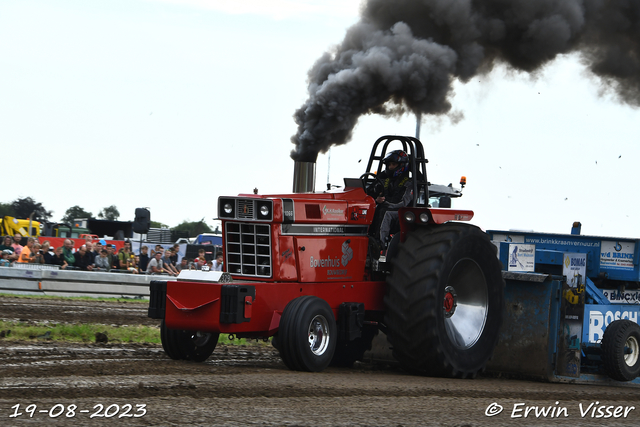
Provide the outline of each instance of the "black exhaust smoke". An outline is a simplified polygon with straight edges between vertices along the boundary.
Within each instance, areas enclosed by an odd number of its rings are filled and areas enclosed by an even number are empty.
[[[640,0],[368,0],[364,6],[361,21],[348,29],[345,40],[332,51],[325,53],[309,71],[309,98],[294,115],[299,131],[291,138],[295,146],[290,155],[296,161],[313,162],[332,145],[340,145],[349,141],[358,118],[365,113],[398,116],[406,112],[445,115],[452,115],[451,110],[452,83],[456,79],[465,82],[477,75],[489,73],[497,63],[505,63],[514,70],[534,73],[561,54],[577,52],[587,69],[600,80],[602,91],[614,94],[619,101],[634,106],[640,106]]]

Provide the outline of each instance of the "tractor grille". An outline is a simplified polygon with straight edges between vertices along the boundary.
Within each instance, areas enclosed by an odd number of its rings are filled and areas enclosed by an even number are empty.
[[[254,219],[254,201],[249,199],[238,199],[238,218],[243,219]]]
[[[272,277],[272,271],[271,240],[270,225],[261,224],[226,222],[225,224],[226,266],[229,273],[238,275],[258,277]]]

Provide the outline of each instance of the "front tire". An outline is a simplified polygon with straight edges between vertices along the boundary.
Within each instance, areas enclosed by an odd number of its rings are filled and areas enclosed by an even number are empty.
[[[630,320],[622,319],[611,322],[605,330],[602,341],[602,355],[605,371],[609,377],[618,381],[630,381],[636,378],[640,373],[640,326]]]
[[[281,316],[277,342],[277,347],[286,366],[292,370],[316,372],[324,370],[330,363],[334,354],[337,338],[337,329],[333,312],[327,302],[315,296],[303,296],[290,301],[285,308]]]
[[[388,339],[393,348],[393,355],[407,371],[424,375],[465,378],[472,378],[484,369],[497,343],[501,324],[504,300],[504,282],[499,261],[496,256],[496,249],[486,234],[477,227],[465,224],[450,223],[417,229],[411,232],[404,243],[399,245],[397,253],[392,262],[393,270],[387,279],[388,289],[385,301],[387,309],[385,320],[388,330]]]
[[[190,331],[167,328],[163,320],[161,324],[161,339],[164,351],[171,359],[178,360],[187,360],[195,362],[203,362],[207,360],[214,351],[218,341],[219,334],[213,333],[207,333],[196,331]]]

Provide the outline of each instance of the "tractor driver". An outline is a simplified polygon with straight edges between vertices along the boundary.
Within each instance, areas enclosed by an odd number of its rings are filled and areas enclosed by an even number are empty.
[[[399,150],[395,150],[390,152],[384,157],[383,162],[386,168],[379,176],[381,180],[368,188],[367,192],[370,196],[375,198],[376,204],[376,209],[369,233],[379,245],[381,249],[386,248],[393,223],[397,221],[399,209],[408,205],[412,199],[412,182],[410,176],[409,158],[406,152]]]

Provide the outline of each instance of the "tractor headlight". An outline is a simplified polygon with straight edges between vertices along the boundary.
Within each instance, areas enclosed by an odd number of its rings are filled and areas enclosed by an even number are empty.
[[[427,213],[421,213],[419,216],[421,222],[426,223],[429,221],[429,217]]]
[[[236,203],[235,199],[227,198],[220,198],[218,206],[219,206],[219,216],[222,218],[234,218],[236,214]]]
[[[404,213],[404,217],[405,221],[410,223],[414,222],[415,218],[415,214],[413,212],[409,211],[408,211]]]
[[[268,200],[259,200],[256,205],[257,209],[257,220],[272,220],[272,205],[273,207],[272,201]]]

